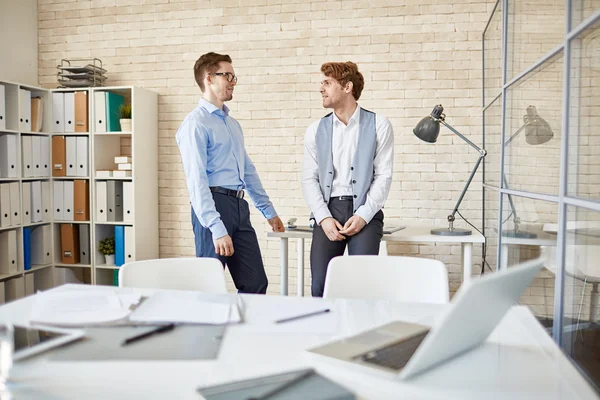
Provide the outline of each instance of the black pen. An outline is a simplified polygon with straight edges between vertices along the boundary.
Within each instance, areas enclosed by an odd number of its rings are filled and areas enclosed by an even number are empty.
[[[305,314],[296,316],[282,319],[275,321],[277,323],[283,323],[292,321],[303,318],[330,312],[330,309],[325,309]]]
[[[151,336],[162,333],[170,331],[174,329],[176,325],[173,323],[161,326],[157,328],[135,336],[128,338],[123,341],[122,346],[124,346],[138,341]]]

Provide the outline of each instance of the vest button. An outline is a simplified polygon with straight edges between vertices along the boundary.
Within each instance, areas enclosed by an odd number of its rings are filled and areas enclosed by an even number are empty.
[[[354,170],[353,166],[352,168],[351,166],[351,170]]]
[[[356,182],[356,180],[353,180],[352,183],[355,184]]]
[[[355,198],[357,198],[357,195],[352,196]]]

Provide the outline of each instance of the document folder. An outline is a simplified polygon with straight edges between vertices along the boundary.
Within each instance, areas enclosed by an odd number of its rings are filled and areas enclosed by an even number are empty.
[[[94,120],[95,126],[95,132],[100,133],[107,132],[106,117],[106,92],[95,92],[94,94],[95,122]]]
[[[52,92],[52,101],[53,123],[53,132],[58,133],[65,133],[64,120],[65,116],[64,103],[64,93],[60,92]]]
[[[75,132],[75,100],[74,93],[70,92],[66,92],[64,95],[64,113],[65,117],[64,121],[65,125],[64,128],[64,132],[71,133]]]
[[[80,262],[79,237],[78,224],[60,224],[61,238],[61,257],[62,263],[69,264],[75,264]]]
[[[6,129],[6,102],[5,87],[4,85],[0,85],[0,130]]]
[[[88,182],[84,180],[74,180],[74,221],[89,221],[89,189]]]
[[[8,227],[12,225],[18,225],[18,222],[14,224],[11,221],[11,205],[10,188],[10,184],[6,183],[4,184],[0,184],[0,227],[4,228]]]
[[[79,227],[79,236],[80,258],[80,264],[90,264],[90,241],[89,230],[90,226],[86,224],[81,224]]]
[[[114,132],[121,131],[120,124],[120,106],[124,104],[124,96],[110,92],[106,92],[106,112],[107,128],[107,132]]]
[[[21,197],[20,192],[20,186],[18,182],[11,182],[10,185],[10,202],[11,216],[10,214],[11,221],[11,225],[19,225],[21,222],[21,205],[20,201]]]
[[[88,121],[88,91],[80,91],[75,93],[75,132],[89,132]]]
[[[65,136],[52,136],[52,175],[56,177],[62,177],[66,176],[66,155]]]

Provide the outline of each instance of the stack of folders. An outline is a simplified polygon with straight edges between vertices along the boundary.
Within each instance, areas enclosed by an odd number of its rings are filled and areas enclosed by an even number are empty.
[[[26,135],[22,135],[22,165],[23,177],[27,178],[36,177],[49,177],[51,168],[49,155],[50,153],[50,139],[48,136]]]
[[[132,156],[124,156],[120,156],[114,157],[114,161],[117,166],[117,170],[96,170],[96,179],[115,178],[127,178],[132,177]]]
[[[94,63],[92,64],[83,65],[83,63],[79,65],[66,65],[58,65],[58,82],[61,87],[70,88],[93,87],[104,86],[107,78],[106,75],[107,70],[96,64],[97,59],[93,59]]]
[[[121,132],[120,119],[120,109],[121,105],[125,104],[125,99],[123,95],[107,91],[98,91],[94,93],[95,109],[95,118],[94,125],[96,133],[117,132]]]
[[[52,245],[51,238],[51,229],[50,225],[42,225],[44,226],[32,227],[27,227],[23,228],[23,243],[24,265],[24,270],[30,270],[32,266],[41,265],[47,265],[51,263],[51,249]]]
[[[78,132],[85,133],[89,132],[88,119],[88,91],[77,91],[75,92],[52,92],[52,98],[53,128],[53,133],[71,133]]]
[[[54,206],[53,210],[54,220],[61,221],[90,221],[89,208],[89,184],[87,180],[81,180],[65,181],[61,180],[52,182],[53,188],[54,189],[52,194],[53,198]],[[43,195],[43,201],[47,201],[50,196]],[[43,185],[48,182],[42,182]],[[44,193],[43,187],[41,192]]]
[[[21,225],[20,206],[20,197],[19,182],[12,182],[10,183],[0,183],[0,228],[7,228],[11,226]],[[45,186],[49,188],[49,182],[42,182],[42,185],[46,184]],[[22,222],[26,224],[26,221]]]
[[[90,264],[90,234],[89,225],[85,224],[60,224],[60,235],[61,263],[66,264],[82,264],[86,265]]]
[[[106,180],[108,181],[96,181],[96,210],[95,217],[97,222],[124,222],[133,223],[134,219],[133,198],[133,183],[128,181]]]
[[[88,177],[88,136],[52,136],[52,176],[57,177]]]
[[[29,90],[23,89],[19,89],[19,105],[18,112],[19,130],[23,133],[39,132],[43,128],[42,124],[43,120],[43,108],[42,99]],[[6,108],[5,103],[3,108]]]
[[[268,376],[209,387],[202,387],[198,390],[206,400],[250,400],[304,400],[308,399],[315,400],[353,400],[357,397],[344,387],[320,375],[312,369],[306,369]]]

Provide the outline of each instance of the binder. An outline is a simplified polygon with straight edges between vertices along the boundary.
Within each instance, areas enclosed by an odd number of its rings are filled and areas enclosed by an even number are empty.
[[[90,239],[89,232],[90,226],[86,224],[80,224],[79,227],[79,236],[80,258],[80,264],[90,264]]]
[[[114,132],[121,131],[120,124],[120,106],[124,104],[124,96],[114,93],[110,92],[106,92],[106,120],[107,132]]]
[[[76,224],[60,224],[61,234],[61,262],[65,264],[76,264],[80,262],[79,236],[78,225]]]
[[[32,163],[33,154],[32,149],[32,136],[22,136],[22,153],[23,163],[22,161],[23,175],[25,177],[34,177],[34,169]]]
[[[11,279],[5,281],[5,288],[6,302],[8,302],[19,299],[24,297],[25,292],[24,277],[20,277]]]
[[[17,135],[13,134],[6,134],[4,135],[0,135],[0,177],[7,178],[17,178],[17,170],[16,166],[17,158]]]
[[[60,92],[52,92],[52,101],[53,123],[53,132],[58,133],[64,133],[65,131],[64,121],[65,117],[64,102],[64,93]]]
[[[52,181],[53,187],[53,205],[54,203],[53,213],[54,219],[59,221],[64,220],[64,216],[63,201],[64,195],[63,191],[64,183],[63,181]]]
[[[0,232],[0,273],[5,274],[16,273],[18,269],[17,256],[17,245],[16,230],[8,230],[10,231]]]
[[[42,168],[41,145],[41,136],[31,136],[31,150],[32,158],[31,156],[32,168],[32,177],[38,177],[42,176]]]
[[[31,132],[31,92],[23,89],[19,89],[20,107],[20,130],[23,132]]]
[[[31,265],[46,265],[52,263],[51,254],[51,249],[52,245],[51,238],[51,229],[50,225],[44,225],[36,228],[31,231],[30,237],[31,259]]]
[[[35,281],[33,272],[24,276],[25,280],[25,296],[29,296],[35,294],[35,289],[34,285]]]
[[[4,184],[0,184],[0,227],[4,228],[13,225],[11,219],[11,205],[10,188],[10,184],[6,183]],[[18,224],[13,224],[18,226]]]
[[[88,91],[80,91],[75,93],[75,132],[89,132],[88,123]]]
[[[22,182],[23,193],[22,206],[23,224],[26,225],[32,223],[31,210],[31,182]]]
[[[41,181],[32,181],[31,184],[31,218],[32,222],[41,222],[43,219],[42,198],[42,194]]]
[[[123,221],[122,193],[123,191],[122,182],[112,180],[107,182],[107,189],[106,193],[107,203],[107,221]]]
[[[89,221],[89,189],[88,182],[84,180],[74,180],[74,216],[73,221]]]
[[[0,304],[5,304],[6,300],[5,289],[5,284],[4,282],[0,282]]]
[[[73,92],[64,92],[64,133],[71,133],[75,132],[75,98]]]
[[[47,137],[40,137],[41,169],[40,176],[45,177],[50,177],[50,138],[46,136]]]
[[[123,222],[129,222],[134,223],[133,194],[133,182],[123,182]]]
[[[52,136],[52,176],[58,177],[62,177],[66,176],[66,157],[65,136]]]
[[[107,181],[97,181],[96,184],[96,222],[107,222]]]
[[[51,184],[48,180],[41,183],[42,197],[42,202],[43,216],[42,220],[45,222],[48,222],[52,220],[51,199],[52,194],[51,189]]]
[[[5,86],[0,84],[0,130],[6,129],[6,101]]]
[[[24,228],[23,229],[23,240],[24,262],[24,270],[26,271],[31,269],[31,229],[27,227],[26,227]]]
[[[124,264],[125,258],[125,235],[124,226],[115,226],[114,230],[115,244],[115,265],[120,266]]]
[[[89,167],[88,158],[88,137],[82,136],[78,136],[76,139],[76,162],[77,160],[76,176],[84,177],[88,176]]]
[[[42,130],[43,116],[43,100],[39,97],[31,97],[31,132],[39,132]]]
[[[66,156],[65,154],[66,168],[66,176],[77,176],[77,138],[74,136],[67,136],[65,139],[66,146],[65,148]]]
[[[74,221],[74,181],[64,181],[63,184],[63,219],[69,221]]]
[[[95,132],[98,133],[107,132],[106,123],[106,92],[94,92],[94,114],[95,118],[94,123]]]
[[[21,198],[20,191],[20,187],[19,182],[10,182],[10,210],[11,225],[17,225],[21,224],[21,215],[20,196]]]
[[[124,257],[124,262],[130,262],[135,261],[135,248],[134,231],[132,226],[125,226],[124,231],[124,249],[125,247],[124,253],[125,259]]]

